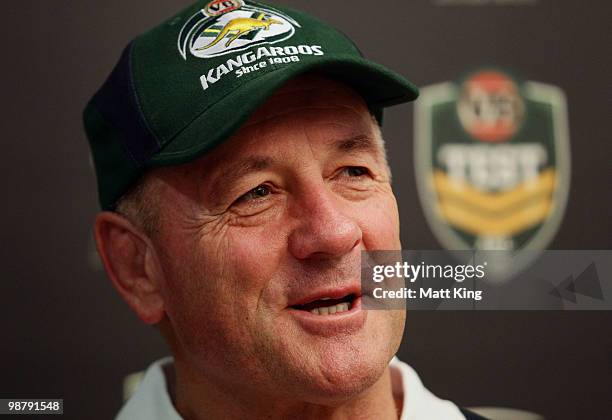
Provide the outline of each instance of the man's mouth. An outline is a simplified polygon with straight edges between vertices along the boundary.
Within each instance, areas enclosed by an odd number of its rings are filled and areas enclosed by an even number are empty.
[[[316,315],[332,315],[348,311],[353,307],[353,303],[356,297],[356,294],[351,294],[338,298],[324,297],[304,304],[291,306],[292,308],[303,311],[306,311]]]

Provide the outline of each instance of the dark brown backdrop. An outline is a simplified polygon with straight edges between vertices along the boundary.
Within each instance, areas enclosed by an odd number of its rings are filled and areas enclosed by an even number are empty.
[[[155,331],[140,324],[114,292],[94,258],[89,226],[97,209],[95,186],[79,115],[84,104],[108,73],[128,40],[189,3],[185,0],[69,1],[3,2],[1,67],[2,173],[0,188],[3,194],[1,219],[3,282],[0,291],[2,339],[0,349],[4,367],[0,376],[0,398],[27,397],[65,398],[66,418],[106,419],[112,417],[121,404],[121,383],[123,375],[142,368],[167,351]],[[419,85],[454,79],[478,65],[494,65],[509,69],[524,78],[559,85],[568,94],[573,168],[570,198],[565,220],[550,249],[600,249],[611,248],[610,133],[609,71],[611,67],[609,27],[610,5],[608,1],[535,0],[520,6],[438,6],[434,0],[394,1],[278,1],[316,14],[350,34],[368,57],[394,68]],[[506,405],[537,411],[553,419],[610,418],[612,390],[612,313],[600,312],[410,312],[400,357],[413,365],[433,391],[462,405]],[[427,226],[417,198],[412,166],[412,106],[402,105],[386,113],[385,133],[390,148],[402,220],[403,245],[412,249],[435,249],[439,247]]]

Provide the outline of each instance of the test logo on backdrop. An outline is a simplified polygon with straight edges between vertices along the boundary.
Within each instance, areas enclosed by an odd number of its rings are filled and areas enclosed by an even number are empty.
[[[473,73],[460,83],[446,82],[422,88],[415,109],[415,165],[420,198],[433,232],[447,249],[502,250],[519,254],[522,250],[544,249],[554,237],[562,219],[568,196],[570,177],[570,159],[566,103],[564,93],[555,86],[534,82],[518,83],[505,73],[498,70],[483,70]],[[520,256],[516,255],[515,261],[520,261]]]
[[[259,44],[272,44],[286,40],[292,37],[295,32],[295,28],[300,26],[295,20],[283,13],[267,6],[245,4],[242,0],[214,0],[187,20],[180,32],[178,42],[178,49],[183,58],[187,59],[188,54],[201,58],[210,58],[246,49]]]

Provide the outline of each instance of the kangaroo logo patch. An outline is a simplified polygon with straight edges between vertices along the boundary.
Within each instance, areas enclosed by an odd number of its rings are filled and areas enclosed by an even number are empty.
[[[196,13],[187,21],[180,31],[178,43],[178,49],[185,61],[189,55],[200,58],[209,58],[247,49],[255,45],[277,43],[291,38],[295,32],[295,28],[300,26],[295,20],[283,13],[267,6],[245,4],[242,0],[214,0]]]
[[[485,69],[473,73],[460,83],[446,82],[423,88],[415,107],[415,164],[419,194],[428,222],[439,241],[448,249],[500,250],[512,252],[518,266],[508,267],[508,271],[516,270],[528,263],[526,250],[544,250],[558,231],[567,202],[570,179],[570,155],[565,95],[559,87],[532,81],[520,83],[501,71]]]

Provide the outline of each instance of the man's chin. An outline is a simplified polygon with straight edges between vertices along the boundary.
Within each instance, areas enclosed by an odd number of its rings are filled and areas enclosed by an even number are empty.
[[[330,404],[339,404],[355,398],[370,389],[383,375],[387,366],[386,360],[376,360],[372,357],[367,357],[363,356],[358,358],[349,354],[336,357],[328,357],[324,359],[319,367],[318,372],[311,376],[312,379],[310,393],[311,399],[315,402]]]
[[[397,351],[403,332],[403,318],[379,311],[365,311],[368,318],[361,327],[355,330],[338,331],[334,334],[317,335],[301,328],[301,324],[291,331],[297,335],[291,352],[295,383],[302,390],[294,390],[303,394],[304,399],[316,403],[335,404],[352,399],[368,390],[381,378],[388,366],[389,361]]]

